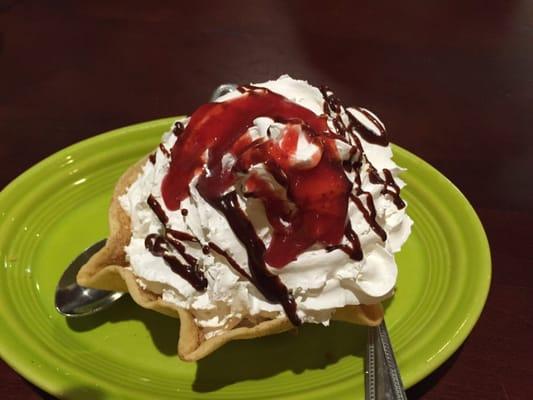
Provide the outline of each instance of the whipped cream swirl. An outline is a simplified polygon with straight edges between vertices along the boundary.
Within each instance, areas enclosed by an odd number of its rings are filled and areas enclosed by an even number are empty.
[[[391,160],[392,152],[384,136],[385,128],[375,115],[363,108],[344,108],[328,89],[318,89],[301,80],[295,80],[285,75],[276,80],[252,85],[280,95],[319,116],[326,114],[328,128],[338,137],[333,140],[339,160],[345,166],[344,173],[352,188],[346,212],[346,223],[357,237],[361,252],[360,258],[345,250],[354,246],[348,234],[336,245],[313,244],[298,254],[296,258],[282,266],[267,266],[269,271],[280,279],[294,299],[299,320],[327,325],[334,311],[347,305],[374,304],[392,295],[396,281],[397,269],[393,254],[399,250],[409,235],[412,223],[398,194],[404,183],[397,177],[402,170]],[[143,166],[140,176],[120,199],[121,205],[131,218],[132,236],[126,252],[131,267],[141,287],[161,295],[163,300],[189,310],[207,338],[239,325],[252,325],[267,319],[281,318],[285,315],[282,305],[268,300],[249,278],[252,274],[246,248],[229,226],[226,217],[206,201],[197,188],[200,172],[195,173],[188,185],[188,196],[181,200],[177,210],[167,208],[161,186],[170,169],[170,154],[178,138],[173,128],[164,135],[155,155]],[[281,152],[286,151],[281,159],[288,169],[307,170],[316,167],[325,151],[299,126],[290,121],[277,121],[269,116],[258,116],[242,137],[249,143],[273,142]],[[294,205],[280,181],[263,161],[239,170],[230,189],[235,191],[240,208],[251,222],[257,235],[268,248],[272,240],[273,230],[261,199],[252,195],[259,184],[268,188],[290,213]],[[206,290],[198,290],[179,274],[175,273],[164,258],[147,249],[147,237],[160,234],[166,229],[184,233],[195,239],[184,242],[187,255],[197,260],[197,268],[206,279]],[[223,172],[236,169],[241,160],[229,150],[221,159]],[[236,90],[218,99],[218,103],[228,102],[247,94]],[[149,204],[150,197],[161,209],[168,220],[164,225]],[[208,149],[202,156],[204,170],[210,156]],[[186,263],[180,251],[174,251],[173,257]],[[178,125],[188,126],[190,119],[185,117]],[[353,127],[348,136],[345,131],[348,126]],[[241,272],[235,269],[235,263],[242,268]],[[221,251],[211,251],[215,247]]]

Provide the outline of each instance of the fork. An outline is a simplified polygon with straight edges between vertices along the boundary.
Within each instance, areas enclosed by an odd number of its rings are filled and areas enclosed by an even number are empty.
[[[390,340],[384,320],[379,326],[368,328],[368,335],[365,364],[365,400],[407,400],[407,398],[403,385]]]

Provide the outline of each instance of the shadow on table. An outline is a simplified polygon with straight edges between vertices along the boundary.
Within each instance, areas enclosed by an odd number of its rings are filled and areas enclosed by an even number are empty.
[[[145,309],[135,304],[130,296],[126,295],[120,299],[108,309],[99,312],[93,315],[79,318],[67,318],[66,320],[69,327],[76,332],[90,331],[106,323],[114,323],[131,320],[137,320],[142,322],[150,333],[153,343],[161,353],[171,356],[177,356],[177,342],[179,327],[179,322],[178,320],[150,310]]]

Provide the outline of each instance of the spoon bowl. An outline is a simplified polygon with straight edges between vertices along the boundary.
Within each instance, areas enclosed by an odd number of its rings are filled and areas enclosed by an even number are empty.
[[[74,259],[63,274],[56,288],[55,301],[55,306],[58,312],[68,317],[77,317],[89,315],[97,312],[107,307],[120,298],[126,293],[120,292],[107,291],[83,287],[79,286],[76,282],[76,276],[81,267],[97,252],[105,245],[106,241],[105,239],[92,245]]]

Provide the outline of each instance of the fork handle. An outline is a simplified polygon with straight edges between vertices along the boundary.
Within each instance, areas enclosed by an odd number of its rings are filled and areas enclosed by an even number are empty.
[[[367,352],[365,362],[365,400],[408,400],[403,385],[390,340],[384,320],[379,326],[368,328]]]

